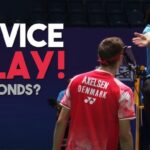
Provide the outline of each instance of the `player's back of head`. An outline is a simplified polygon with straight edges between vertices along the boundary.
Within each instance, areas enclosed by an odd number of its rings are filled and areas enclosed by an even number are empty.
[[[110,37],[106,38],[100,42],[98,49],[98,56],[100,60],[101,65],[106,66],[110,66],[110,67],[115,65],[118,60],[119,60],[120,56],[123,52],[124,44],[122,40],[118,37]]]

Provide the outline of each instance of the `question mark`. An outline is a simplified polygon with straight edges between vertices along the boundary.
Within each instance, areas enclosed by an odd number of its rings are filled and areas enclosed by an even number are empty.
[[[35,94],[38,95],[41,88],[41,86],[39,84],[35,84],[33,87],[34,90],[35,88],[36,92]]]

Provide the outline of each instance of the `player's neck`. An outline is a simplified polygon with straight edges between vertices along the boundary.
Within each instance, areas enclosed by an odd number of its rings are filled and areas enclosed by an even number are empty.
[[[110,73],[114,75],[114,77],[117,71],[117,69],[115,68],[104,67],[100,67],[99,69]]]

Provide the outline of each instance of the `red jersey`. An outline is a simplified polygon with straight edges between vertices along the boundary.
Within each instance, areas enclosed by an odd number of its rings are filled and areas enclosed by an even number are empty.
[[[69,134],[67,142],[67,150],[117,150],[118,146],[119,134],[119,119],[130,119],[135,118],[134,104],[133,97],[133,93],[131,89],[127,86],[118,80],[111,74],[107,72],[96,69],[90,72],[85,73],[75,76],[71,81],[66,91],[66,93],[61,102],[61,105],[71,111],[71,116]]]

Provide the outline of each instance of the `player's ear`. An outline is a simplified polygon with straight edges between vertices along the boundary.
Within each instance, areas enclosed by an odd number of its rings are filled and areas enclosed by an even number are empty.
[[[119,63],[120,61],[120,65],[121,65],[123,61],[123,57],[124,57],[122,53],[120,56]]]
[[[122,53],[120,56],[120,60],[122,61],[124,56]]]

